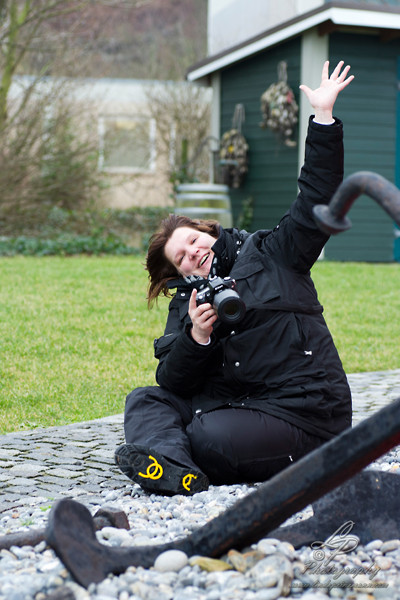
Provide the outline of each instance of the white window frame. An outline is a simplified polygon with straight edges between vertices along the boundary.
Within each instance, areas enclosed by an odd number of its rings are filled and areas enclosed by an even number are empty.
[[[109,115],[100,115],[98,122],[99,149],[98,168],[101,171],[111,173],[131,174],[142,173],[153,173],[156,169],[156,123],[155,119],[141,115],[109,114]],[[136,121],[147,121],[149,125],[149,133],[150,155],[149,163],[147,168],[135,166],[131,166],[124,165],[120,167],[114,166],[109,166],[105,165],[105,158],[104,154],[105,150],[106,121],[113,121],[121,119]]]

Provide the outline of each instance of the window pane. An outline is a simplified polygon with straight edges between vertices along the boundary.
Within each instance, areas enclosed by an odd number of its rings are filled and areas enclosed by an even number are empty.
[[[119,118],[113,119],[105,119],[104,126],[104,168],[122,168],[146,170],[150,169],[152,142],[150,138],[150,121],[145,119]]]

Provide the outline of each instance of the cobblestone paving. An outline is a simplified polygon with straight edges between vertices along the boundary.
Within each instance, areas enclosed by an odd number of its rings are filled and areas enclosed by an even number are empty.
[[[0,436],[0,514],[13,508],[34,503],[46,505],[61,497],[72,497],[87,505],[103,504],[105,500],[113,500],[113,491],[131,487],[129,482],[114,465],[113,456],[115,448],[123,442],[123,415],[118,415],[98,420],[65,426],[12,433]],[[392,400],[400,397],[400,369],[392,371],[348,375],[353,395],[354,409],[354,425]]]
[[[129,482],[114,465],[113,456],[116,446],[124,442],[123,435],[123,414],[93,421],[59,427],[43,428],[7,434],[0,437],[0,513],[11,508],[31,503],[34,497],[36,505],[42,498],[44,503],[63,497],[85,498],[85,505],[104,503],[104,489],[111,491],[126,486]]]

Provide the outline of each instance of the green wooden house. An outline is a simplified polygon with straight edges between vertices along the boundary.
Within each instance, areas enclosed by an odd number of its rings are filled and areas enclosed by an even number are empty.
[[[341,58],[350,66],[356,80],[338,97],[334,114],[343,120],[345,128],[345,177],[360,170],[374,171],[400,186],[400,2],[337,2],[322,2],[317,8],[280,23],[237,45],[210,56],[190,69],[187,79],[213,87],[213,134],[219,138],[232,127],[233,116],[238,105],[242,105],[245,119],[241,122],[241,132],[248,143],[248,172],[239,187],[230,190],[234,223],[250,198],[252,205],[251,230],[274,227],[297,194],[297,178],[304,156],[304,141],[308,118],[312,111],[307,99],[299,90],[300,82],[315,88],[319,83],[322,65],[328,58],[332,68]],[[400,259],[400,232],[389,217],[375,201],[365,196],[359,196],[349,213],[353,226],[348,232],[332,237],[325,248],[325,257],[330,260],[387,262]],[[261,96],[273,84],[279,81],[279,63],[286,63],[287,84],[292,90],[299,109],[291,143],[287,143],[270,128],[262,127]]]

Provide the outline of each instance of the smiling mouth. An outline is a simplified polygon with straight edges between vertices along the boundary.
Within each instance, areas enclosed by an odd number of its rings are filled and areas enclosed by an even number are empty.
[[[208,252],[204,257],[203,255],[203,257],[199,263],[199,267],[202,267],[205,263],[210,255]]]

